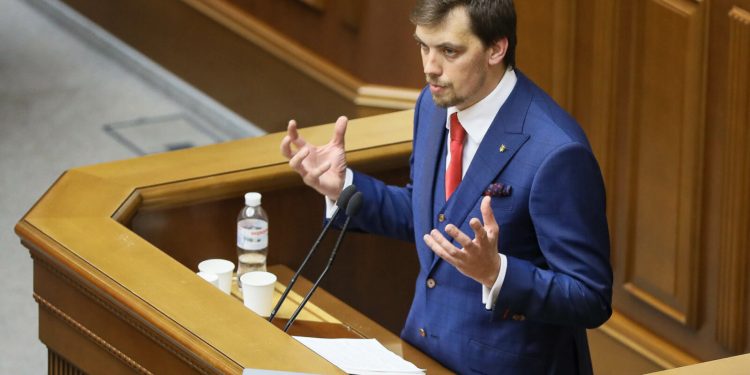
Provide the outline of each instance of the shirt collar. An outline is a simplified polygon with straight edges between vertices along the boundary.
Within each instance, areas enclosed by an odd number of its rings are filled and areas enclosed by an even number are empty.
[[[448,108],[447,113],[446,128],[450,130],[450,125],[449,118],[453,113],[458,112],[459,121],[467,133],[472,142],[476,143],[480,143],[500,109],[507,100],[516,84],[517,80],[516,74],[512,67],[508,67],[503,77],[494,90],[484,98],[470,107],[460,111],[454,106]]]

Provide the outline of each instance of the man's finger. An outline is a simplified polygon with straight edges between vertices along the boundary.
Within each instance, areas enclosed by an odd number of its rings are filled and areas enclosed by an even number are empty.
[[[303,138],[299,136],[296,120],[291,120],[289,121],[287,129],[287,133],[290,138],[291,142],[299,149],[303,148],[306,144],[306,142]]]
[[[297,152],[293,151],[291,147],[292,140],[290,136],[286,135],[282,140],[281,144],[280,145],[281,154],[288,159],[291,159]]]
[[[290,159],[293,155],[290,147],[291,139],[288,134],[284,136],[280,144],[280,151],[282,155],[288,159]]]
[[[489,227],[496,228],[498,225],[495,218],[491,205],[491,197],[485,196],[482,201],[480,209],[482,214],[484,225]]]
[[[331,165],[331,163],[327,162],[325,163],[319,167],[309,172],[308,173],[306,177],[312,179],[317,180],[323,174],[330,169]]]
[[[437,230],[433,229],[430,234],[434,241],[448,254],[453,258],[460,259],[465,254],[461,250],[457,248]]]
[[[474,232],[475,236],[475,240],[481,245],[487,244],[487,233],[484,226],[482,224],[477,218],[472,218],[469,224]]]
[[[445,227],[445,232],[455,239],[463,248],[472,247],[473,243],[471,239],[454,225],[450,224]]]
[[[293,142],[299,151],[304,145],[304,140],[300,145],[300,141],[296,126],[296,120],[290,120],[287,129],[287,133],[282,140],[280,147],[282,155],[289,159],[290,159],[297,153],[292,149],[291,145]]]
[[[303,178],[307,175],[308,171],[304,170],[303,163],[304,159],[309,155],[310,151],[308,148],[303,148],[298,152],[289,160],[289,164],[291,168],[298,172]]]
[[[422,237],[425,243],[437,256],[445,260],[451,264],[455,266],[458,261],[436,241],[434,237],[433,238],[430,234],[426,234]]]
[[[348,122],[348,118],[344,116],[340,116],[337,120],[334,128],[334,132],[332,140],[332,143],[337,144],[344,145],[345,135]]]

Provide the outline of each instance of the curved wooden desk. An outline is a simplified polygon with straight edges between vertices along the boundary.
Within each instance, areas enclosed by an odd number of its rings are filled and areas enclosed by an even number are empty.
[[[40,338],[50,350],[50,373],[200,373],[238,373],[245,367],[316,373],[339,373],[339,370],[264,320],[251,313],[236,299],[223,294],[195,275],[197,261],[212,257],[235,258],[234,221],[245,191],[263,191],[264,204],[271,216],[271,244],[269,262],[295,268],[320,227],[322,200],[303,186],[277,150],[282,134],[273,134],[263,137],[73,169],[63,174],[15,228],[34,260],[34,297],[40,307]],[[442,367],[357,310],[389,323],[401,319],[416,277],[416,262],[407,251],[394,267],[392,257],[411,245],[353,234],[345,240],[346,254],[340,255],[329,283],[322,286],[333,293],[318,293],[311,301],[360,335],[377,338],[387,347],[432,373],[446,372]],[[388,179],[403,180],[410,151],[412,111],[408,111],[351,121],[346,139],[350,165]],[[301,130],[304,137],[318,144],[326,143],[332,132],[332,124]]]

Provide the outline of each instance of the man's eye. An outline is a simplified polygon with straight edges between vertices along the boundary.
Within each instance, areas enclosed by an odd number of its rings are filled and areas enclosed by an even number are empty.
[[[447,48],[443,50],[444,54],[449,57],[455,56],[457,52],[456,51],[452,49]]]

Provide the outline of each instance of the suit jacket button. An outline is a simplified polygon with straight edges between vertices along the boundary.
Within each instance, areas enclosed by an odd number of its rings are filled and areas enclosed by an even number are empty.
[[[432,278],[428,278],[426,281],[426,283],[427,287],[431,289],[435,287],[436,285],[436,281]]]
[[[441,223],[445,221],[445,215],[443,214],[439,214],[438,217],[438,221]]]
[[[521,314],[514,314],[512,317],[513,320],[518,321],[523,321],[525,320],[525,316]]]
[[[426,337],[426,331],[422,328],[420,328],[419,331],[419,335],[422,337]]]

